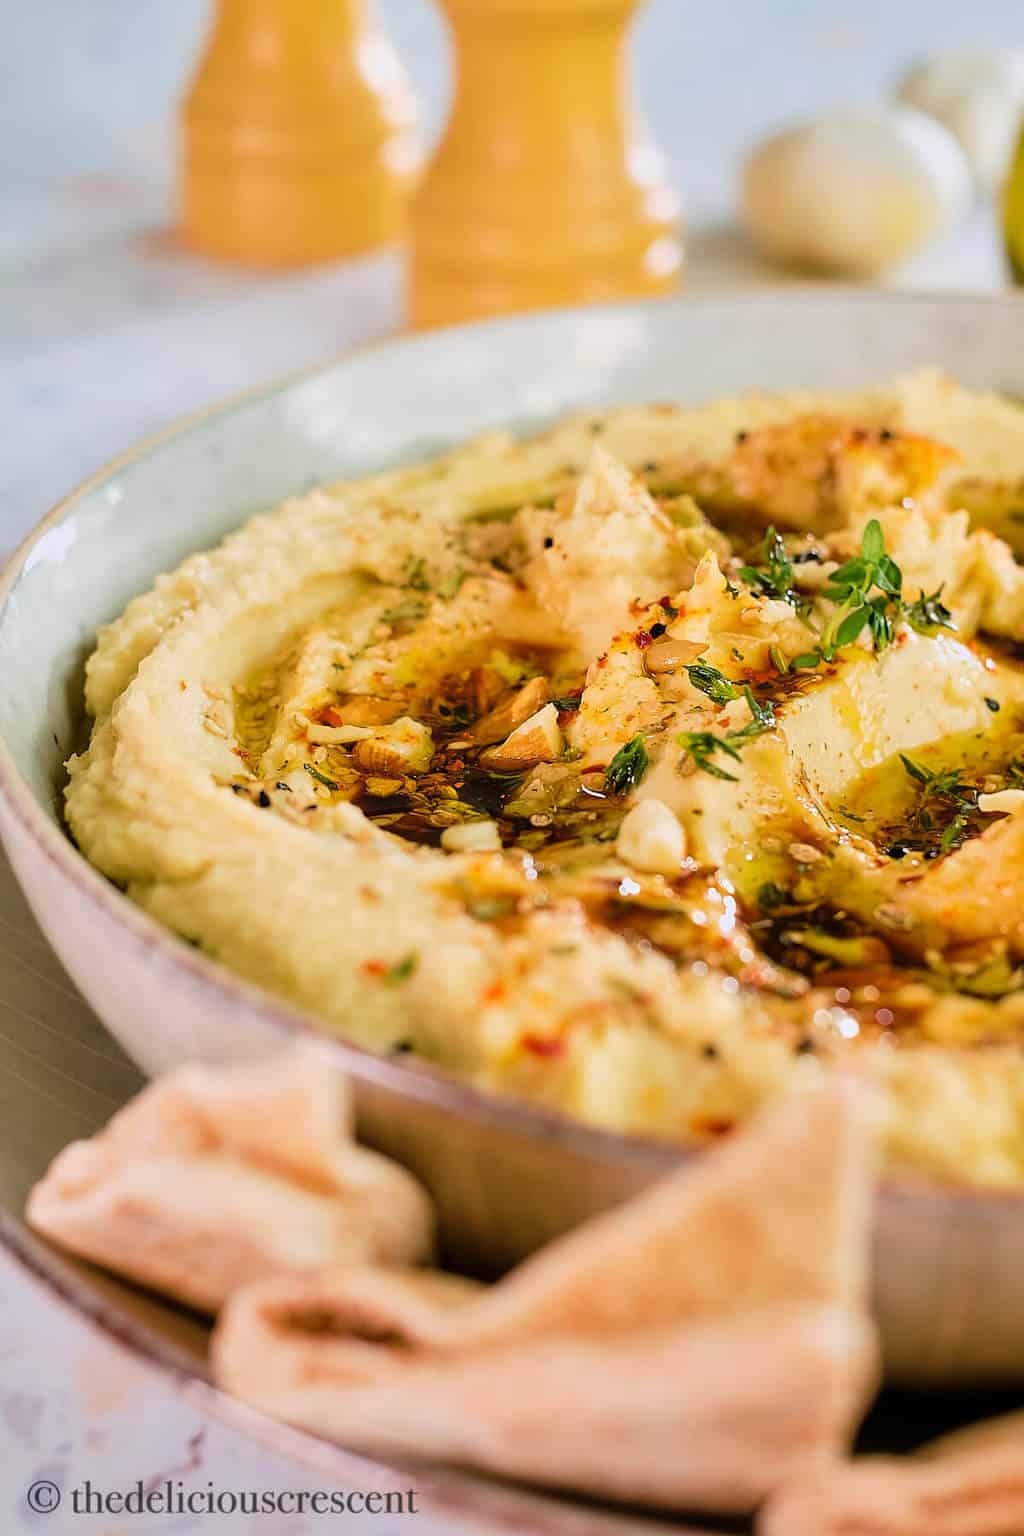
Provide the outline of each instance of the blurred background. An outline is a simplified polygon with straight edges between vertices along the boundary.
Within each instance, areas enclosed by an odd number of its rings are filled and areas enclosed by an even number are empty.
[[[0,396],[9,446],[0,460],[0,549],[11,544],[69,484],[137,437],[226,393],[395,329],[404,319],[401,258],[394,252],[272,275],[210,261],[182,249],[174,238],[177,114],[215,8],[209,0],[32,0],[0,0],[4,80],[0,108]],[[790,125],[844,107],[892,102],[897,82],[922,58],[954,48],[1010,50],[1024,43],[1022,13],[1007,0],[857,0],[732,0],[698,7],[679,0],[651,0],[639,8],[629,47],[635,91],[685,209],[687,291],[806,275],[766,258],[773,231],[761,229],[759,247],[740,226],[741,166],[756,145]],[[934,143],[923,154],[925,191],[944,204],[938,232],[871,279],[908,286],[998,287],[1008,274],[992,193],[960,184]],[[418,97],[422,140],[428,156],[448,113],[451,69],[446,27],[433,0],[378,0],[377,11]],[[780,188],[778,156],[773,150],[755,188],[769,223],[802,189]],[[813,139],[811,162],[822,169],[818,184],[834,184],[831,150]],[[500,105],[503,82],[499,55],[487,87]],[[887,159],[887,127],[867,158]]]

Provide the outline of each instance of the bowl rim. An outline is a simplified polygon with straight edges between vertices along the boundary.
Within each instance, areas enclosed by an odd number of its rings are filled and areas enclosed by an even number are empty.
[[[333,1052],[339,1065],[357,1080],[529,1139],[570,1145],[588,1160],[665,1171],[702,1149],[700,1143],[665,1140],[593,1126],[561,1112],[482,1088],[433,1066],[373,1052],[321,1027],[312,1015],[248,981],[186,943],[138,907],[98,872],[42,810],[0,733],[0,803],[81,900],[89,901],[134,948],[196,989],[213,994],[225,1009],[253,1011],[282,1037],[307,1037]],[[923,308],[963,303],[993,309],[1024,304],[1024,292],[908,291],[858,288],[850,285],[806,283],[547,310],[380,338],[233,394],[177,419],[110,459],[65,493],[23,538],[0,570],[0,625],[9,598],[36,547],[48,532],[74,513],[81,501],[124,469],[141,462],[199,427],[374,354],[433,348],[452,336],[483,335],[499,341],[504,334],[620,313],[623,317],[662,310],[797,304],[801,308],[823,303]],[[963,1185],[907,1170],[887,1174],[881,1183],[886,1193],[945,1202],[967,1198],[975,1208],[984,1203],[1024,1205],[1024,1189]]]

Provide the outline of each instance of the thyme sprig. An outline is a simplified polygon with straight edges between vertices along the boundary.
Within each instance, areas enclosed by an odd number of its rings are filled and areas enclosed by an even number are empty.
[[[940,853],[946,853],[959,846],[966,838],[972,815],[978,809],[978,791],[975,786],[961,782],[959,769],[932,770],[901,753],[900,760],[907,775],[921,786],[921,793],[914,813],[912,825],[915,831],[934,832],[942,824],[938,845]]]
[[[941,601],[942,586],[929,596],[922,592],[912,603],[902,597],[902,571],[885,548],[883,531],[878,519],[871,519],[864,529],[860,553],[836,569],[821,596],[835,603],[835,609],[822,631],[818,648],[793,658],[793,668],[809,668],[834,660],[837,651],[856,642],[867,627],[876,653],[881,653],[892,643],[896,622],[905,621],[919,633],[932,634],[939,628],[955,629],[951,613]]]
[[[738,573],[756,595],[784,601],[799,610],[807,606],[806,601],[794,586],[794,565],[786,550],[783,539],[774,526],[769,526],[765,534],[763,548],[763,566],[742,565]]]
[[[751,713],[751,719],[746,725],[720,736],[708,731],[680,732],[676,739],[699,770],[712,776],[736,783],[738,777],[714,760],[714,755],[720,752],[736,762],[741,760],[741,746],[773,728],[777,722],[772,704],[759,702],[748,685],[744,685],[732,695],[745,698]]]

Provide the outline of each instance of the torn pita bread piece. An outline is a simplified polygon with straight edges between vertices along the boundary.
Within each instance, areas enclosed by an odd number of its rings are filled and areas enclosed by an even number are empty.
[[[280,1272],[358,1263],[415,1264],[432,1258],[435,1216],[428,1195],[405,1169],[353,1142],[353,1112],[347,1081],[321,1048],[306,1044],[255,1064],[213,1068],[188,1065],[147,1086],[95,1138],[66,1146],[28,1197],[26,1219],[36,1231],[78,1255],[211,1314],[240,1285]]]
[[[225,1389],[273,1416],[362,1449],[448,1461],[596,1495],[668,1508],[748,1513],[779,1485],[845,1448],[877,1376],[877,1344],[866,1301],[872,1169],[868,1104],[861,1087],[837,1081],[792,1100],[633,1200],[552,1244],[489,1289],[445,1275],[362,1268],[270,1279],[230,1298],[212,1341],[214,1373]]]
[[[906,1458],[869,1457],[822,1468],[782,1490],[764,1510],[758,1528],[759,1536],[1024,1536],[1024,1416],[1024,1412],[945,1437]]]

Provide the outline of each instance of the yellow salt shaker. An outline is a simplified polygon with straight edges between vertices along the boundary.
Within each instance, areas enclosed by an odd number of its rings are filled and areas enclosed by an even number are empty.
[[[419,166],[414,100],[402,66],[366,0],[217,0],[212,31],[181,109],[180,230],[187,245],[213,257],[257,267],[296,267],[355,254],[394,240],[403,234],[410,188]]]
[[[678,202],[663,161],[629,97],[625,54],[628,28],[640,0],[438,0],[452,29],[456,59],[455,99],[444,138],[413,200],[408,285],[409,320],[419,328],[509,311],[666,293],[680,280],[683,256]]]

